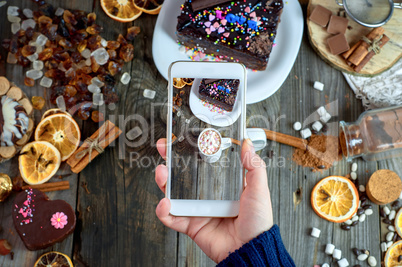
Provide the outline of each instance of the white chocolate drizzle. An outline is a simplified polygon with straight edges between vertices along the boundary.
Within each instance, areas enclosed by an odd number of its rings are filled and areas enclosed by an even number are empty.
[[[3,126],[0,138],[1,146],[13,146],[15,137],[17,140],[21,139],[26,132],[29,124],[29,119],[25,111],[19,111],[18,107],[24,110],[20,104],[13,99],[6,96],[1,97],[1,109],[3,118]]]

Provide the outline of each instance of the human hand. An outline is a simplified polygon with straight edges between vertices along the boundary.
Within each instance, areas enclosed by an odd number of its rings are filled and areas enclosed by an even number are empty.
[[[165,226],[189,236],[204,252],[208,256],[217,263],[227,258],[230,253],[238,249],[243,245],[264,232],[270,229],[273,225],[272,207],[269,193],[265,163],[255,152],[251,141],[248,138],[243,144],[241,155],[242,161],[244,166],[248,171],[246,175],[246,185],[240,199],[240,208],[238,217],[234,218],[217,218],[195,217],[177,217],[170,214],[171,204],[169,199],[163,198],[159,203],[156,209],[156,214],[160,220]],[[165,192],[168,175],[168,168],[164,165],[160,165],[156,167],[155,178],[156,182],[164,194]],[[157,148],[161,156],[165,159],[166,155],[166,139],[160,139],[157,143]]]

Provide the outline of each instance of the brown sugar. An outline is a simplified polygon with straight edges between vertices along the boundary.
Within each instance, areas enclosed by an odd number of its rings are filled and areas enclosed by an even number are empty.
[[[312,171],[323,170],[330,168],[334,162],[342,159],[342,154],[340,146],[338,137],[333,136],[319,135],[312,135],[308,143],[308,150],[296,149],[294,152],[293,157],[293,161],[300,165],[304,167],[308,167],[312,168]]]
[[[390,170],[382,169],[377,171],[373,173],[368,182],[366,188],[366,192],[371,201],[379,205],[384,205],[392,202],[396,200],[399,196],[402,190],[402,182],[399,176],[394,172]]]

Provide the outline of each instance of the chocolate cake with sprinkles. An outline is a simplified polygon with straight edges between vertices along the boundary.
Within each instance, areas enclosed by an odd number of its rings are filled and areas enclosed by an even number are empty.
[[[240,81],[237,79],[202,79],[199,88],[199,95],[201,100],[204,100],[214,105],[227,111],[231,112],[235,103]]]
[[[177,32],[178,42],[190,48],[196,49],[203,53],[212,55],[223,60],[243,63],[246,67],[256,70],[265,70],[267,66],[269,57],[273,47],[283,6],[283,0],[244,0],[236,1],[214,0],[186,0],[181,7],[181,12],[178,17]]]

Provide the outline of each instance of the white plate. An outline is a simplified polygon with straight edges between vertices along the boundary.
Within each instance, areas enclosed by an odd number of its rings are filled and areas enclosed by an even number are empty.
[[[254,72],[248,69],[247,94],[247,104],[255,103],[264,100],[276,92],[284,82],[293,66],[298,53],[302,37],[304,24],[302,11],[298,0],[284,0],[284,7],[280,22],[276,39],[276,45],[273,49],[266,70]],[[180,13],[180,6],[185,0],[165,0],[164,4],[158,17],[154,31],[153,40],[153,59],[160,73],[168,80],[168,68],[171,63],[178,60],[189,60],[188,56],[179,51],[176,34],[177,17]]]
[[[219,127],[226,127],[232,125],[237,120],[241,113],[241,108],[237,99],[242,99],[241,90],[238,90],[238,92],[235,103],[231,112],[225,111],[223,115],[216,112],[211,112],[209,108],[203,105],[200,99],[199,94],[199,86],[202,79],[196,78],[193,83],[190,93],[189,100],[189,105],[192,112],[198,119],[212,125]]]

